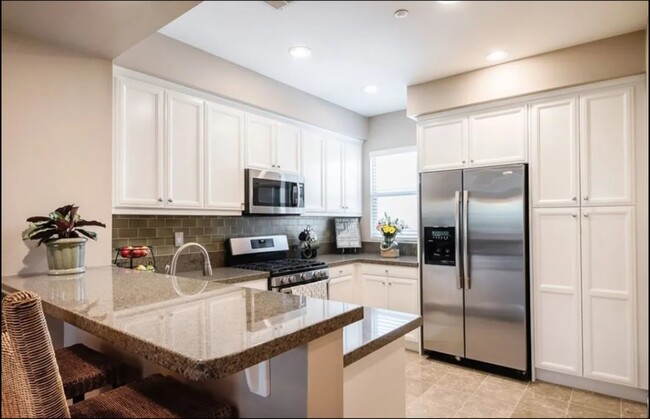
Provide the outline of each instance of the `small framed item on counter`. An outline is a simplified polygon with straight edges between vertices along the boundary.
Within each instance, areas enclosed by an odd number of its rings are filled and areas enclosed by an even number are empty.
[[[359,218],[336,218],[335,221],[336,243],[338,253],[342,254],[349,253],[356,254],[362,246],[361,241]]]

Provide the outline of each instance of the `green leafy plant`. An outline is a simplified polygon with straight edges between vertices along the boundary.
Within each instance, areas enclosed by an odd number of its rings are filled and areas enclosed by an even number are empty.
[[[78,207],[73,204],[58,208],[47,216],[36,216],[28,218],[26,221],[30,223],[28,228],[22,234],[24,240],[38,240],[38,246],[45,242],[66,238],[80,238],[80,234],[94,240],[97,240],[97,234],[80,227],[95,226],[106,228],[106,225],[98,221],[91,221],[83,220],[78,214]]]

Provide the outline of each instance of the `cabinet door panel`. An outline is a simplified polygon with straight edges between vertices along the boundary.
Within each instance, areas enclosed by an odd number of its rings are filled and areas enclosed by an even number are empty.
[[[467,159],[467,118],[456,118],[437,121],[425,122],[418,126],[418,141],[419,167],[420,171],[429,171],[465,167]]]
[[[579,209],[570,208],[559,209],[533,209],[533,245],[534,319],[536,367],[576,375],[582,375],[581,303],[580,292],[581,277],[580,252],[580,228]]]
[[[116,127],[115,168],[116,206],[137,207],[161,207],[163,203],[163,153],[164,89],[150,84],[126,78],[116,78]]]
[[[247,140],[246,144],[247,152],[247,167],[262,169],[273,169],[275,165],[274,158],[274,146],[275,124],[272,120],[249,114],[246,117],[246,134]]]
[[[579,206],[579,160],[577,126],[577,99],[572,97],[567,99],[549,101],[532,105],[531,132],[532,138],[531,171],[533,206]]]
[[[387,308],[387,276],[382,276],[368,275],[362,274],[361,276],[363,293],[363,305],[366,306],[380,308]]]
[[[350,275],[330,280],[329,286],[329,300],[351,303],[360,303],[358,296],[358,293],[354,276]]]
[[[413,314],[419,314],[418,280],[389,277],[388,282],[388,309],[391,310],[405,312]]]
[[[344,192],[344,205],[346,213],[361,215],[362,210],[361,197],[361,144],[355,143],[346,143],[344,145],[344,180],[343,184]]]
[[[527,128],[526,105],[513,108],[474,114],[469,117],[469,166],[478,166],[522,162],[526,162]]]
[[[172,207],[195,208],[203,206],[203,179],[204,175],[203,160],[203,102],[199,99],[182,94],[167,92],[167,201],[165,205]]]
[[[168,331],[169,343],[173,349],[190,356],[195,357],[200,359],[204,357],[206,352],[204,336],[204,305],[200,302],[194,302],[184,306],[176,307],[168,312]],[[194,343],[188,346],[188,342]]]
[[[212,103],[206,103],[205,112],[205,156],[206,208],[230,210],[241,210],[244,192],[242,162],[242,150],[244,126],[244,113],[236,110]]]
[[[160,309],[147,313],[138,313],[128,317],[123,318],[115,317],[115,323],[126,332],[148,341],[156,343],[164,344],[166,340],[166,324],[164,310]]]
[[[343,143],[339,140],[328,138],[326,146],[325,164],[326,164],[325,170],[326,176],[325,188],[326,192],[326,204],[327,212],[334,213],[339,213],[344,211],[342,182],[343,184]]]
[[[242,298],[246,291],[242,289],[241,293],[230,293],[210,299],[205,302],[207,314],[206,319],[206,332],[207,339],[206,346],[206,356],[218,356],[223,347],[218,343],[223,341],[224,336],[227,336],[230,343],[234,347],[239,344],[242,348],[246,345],[246,308],[245,299]]]
[[[636,286],[634,216],[634,207],[595,207],[582,209],[582,262],[584,361],[584,375],[587,377],[620,384],[637,385],[636,329]]]
[[[275,160],[276,168],[284,172],[296,174],[300,173],[300,128],[283,123],[277,123],[276,128]]]
[[[302,161],[302,172],[305,179],[305,210],[308,212],[325,212],[325,150],[326,140],[325,136],[314,132],[303,130],[301,155]]]
[[[611,89],[591,94],[582,95],[580,99],[580,115],[581,175],[582,205],[621,205],[633,203],[634,145],[632,98],[632,87]]]

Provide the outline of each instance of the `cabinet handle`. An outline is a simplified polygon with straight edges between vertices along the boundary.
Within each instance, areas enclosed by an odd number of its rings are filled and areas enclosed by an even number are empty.
[[[161,197],[159,197],[158,200],[158,202],[163,202],[163,198]]]
[[[471,161],[470,159],[470,163],[474,163],[474,162],[473,158]]]
[[[392,282],[388,281],[388,285],[391,286],[392,284]]]
[[[574,213],[570,215],[573,217],[574,218],[578,217],[577,216],[577,214]]]
[[[382,281],[382,284],[385,285],[387,284],[386,281]]]
[[[589,199],[589,197],[588,196],[584,196],[583,199],[583,200],[588,201]]]
[[[572,201],[577,201],[577,197],[574,196],[572,199]]]
[[[281,168],[281,165],[277,165],[277,168]]]
[[[339,274],[342,274],[343,272],[343,270],[339,270]]]
[[[168,198],[168,202],[171,203],[173,203],[173,199],[172,198]]]
[[[589,214],[587,213],[585,213],[582,215],[586,218],[590,217],[589,216]]]
[[[464,160],[462,160],[462,163],[464,164],[467,162]]]

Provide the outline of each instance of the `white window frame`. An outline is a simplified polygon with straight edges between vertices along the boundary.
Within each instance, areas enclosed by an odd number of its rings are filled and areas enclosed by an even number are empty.
[[[370,197],[369,198],[368,217],[369,221],[368,226],[370,240],[378,242],[382,240],[382,236],[375,228],[377,219],[373,219],[373,208],[376,197],[393,196],[408,196],[413,195],[418,196],[418,187],[417,182],[414,190],[410,191],[383,193],[375,193],[375,178],[373,174],[374,168],[374,158],[387,155],[414,152],[416,153],[416,165],[417,163],[417,146],[408,146],[372,151],[369,154],[369,163],[368,168]],[[406,231],[413,231],[413,233],[406,235],[402,233],[398,235],[396,239],[398,242],[413,243],[417,243],[418,231],[417,227],[410,226]],[[414,170],[417,172],[417,165]]]

